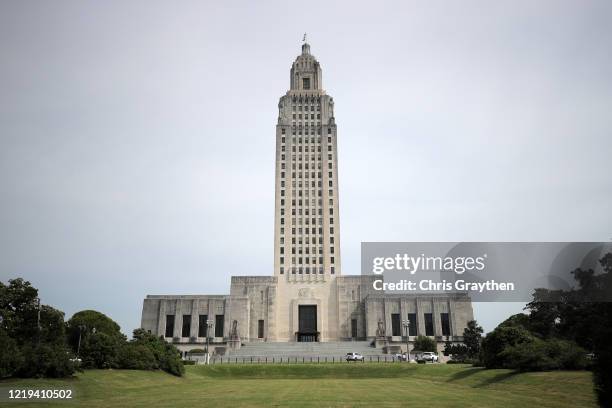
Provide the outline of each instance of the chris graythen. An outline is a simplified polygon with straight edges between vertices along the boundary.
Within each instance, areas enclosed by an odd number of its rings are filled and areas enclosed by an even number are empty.
[[[380,279],[373,282],[373,288],[378,291],[412,291],[416,290],[425,291],[449,291],[453,290],[464,291],[475,291],[479,292],[490,291],[514,291],[515,287],[514,282],[497,282],[494,280],[490,280],[482,282],[467,282],[464,280],[457,280],[453,282],[449,282],[445,280],[438,282],[430,280],[422,280],[417,282],[409,280],[402,280],[395,282],[385,282]]]

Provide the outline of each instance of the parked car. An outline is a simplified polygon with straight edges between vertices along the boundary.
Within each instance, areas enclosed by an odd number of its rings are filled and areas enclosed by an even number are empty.
[[[420,357],[422,361],[429,362],[438,362],[438,357],[436,353],[432,352],[423,352]]]
[[[346,356],[346,361],[363,361],[364,359],[364,358],[361,354],[357,353],[347,353]]]

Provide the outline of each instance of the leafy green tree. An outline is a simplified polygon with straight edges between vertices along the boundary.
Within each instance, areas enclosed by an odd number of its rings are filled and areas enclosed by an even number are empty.
[[[484,338],[482,344],[482,357],[485,368],[513,368],[512,363],[512,356],[502,354],[507,348],[517,346],[523,346],[534,341],[534,336],[525,328],[521,325],[505,324],[502,323]]]
[[[120,327],[116,322],[106,315],[98,311],[92,310],[83,310],[74,314],[67,322],[68,331],[76,331],[78,335],[78,326],[85,326],[90,331],[95,328],[96,332],[111,335],[121,335]]]
[[[83,310],[74,314],[66,324],[67,330],[67,340],[73,351],[78,354],[82,361],[83,368],[115,368],[119,367],[119,355],[126,342],[126,337],[121,333],[119,325],[114,321],[103,313],[93,310]]]
[[[468,356],[468,347],[463,344],[453,344],[450,342],[446,342],[445,347],[443,354],[446,356],[452,356],[454,361],[464,361]]]
[[[146,345],[130,342],[125,344],[124,344],[119,353],[118,358],[118,363],[120,367],[124,369],[145,370],[152,370],[158,368],[158,364],[152,351]]]
[[[15,340],[9,337],[4,329],[0,329],[0,379],[13,375],[23,363],[23,358]]]
[[[585,350],[578,346],[572,341],[556,339],[543,340],[537,337],[533,337],[529,342],[506,347],[499,355],[505,362],[507,368],[512,368],[524,371],[535,371],[565,369],[583,369],[586,367]]]
[[[184,373],[184,367],[179,350],[173,345],[165,341],[162,337],[158,337],[142,329],[136,329],[133,333],[133,339],[131,343],[147,347],[153,354],[157,362],[157,366],[162,370],[181,377]]]
[[[79,356],[82,360],[83,367],[88,368],[118,368],[118,358],[121,348],[125,345],[125,340],[121,337],[96,332],[88,335],[82,341]]]
[[[432,339],[428,337],[420,335],[415,339],[414,345],[414,349],[419,351],[428,352],[435,352],[437,351],[436,346],[436,342]]]
[[[567,291],[550,291],[543,289],[536,290],[533,301],[528,304],[527,308],[530,312],[530,324],[534,331],[546,338],[558,337],[562,339],[574,341],[583,348],[594,353],[595,357],[593,367],[595,387],[601,406],[612,406],[612,342],[612,302],[608,301],[612,299],[612,254],[608,253],[599,261],[604,273],[597,274],[592,270],[577,269],[572,272],[579,288]]]
[[[24,360],[16,372],[16,375],[24,378],[37,377],[48,377],[57,378],[66,377],[72,375],[76,370],[75,364],[70,357],[71,355],[69,350],[62,341],[52,343],[34,343],[26,344],[22,350]]]
[[[7,286],[0,281],[0,322],[1,326],[6,332],[8,336],[14,340],[19,346],[30,341],[38,335],[38,292],[29,282],[19,278],[10,280]]]
[[[529,331],[530,331],[530,327],[529,316],[523,313],[520,313],[513,315],[508,318],[504,321],[497,326],[499,327],[521,327]]]
[[[475,320],[472,320],[467,323],[467,327],[464,329],[463,336],[463,343],[465,344],[467,357],[471,358],[475,358],[479,356],[481,348],[483,330],[481,326],[479,326]]]
[[[114,321],[103,313],[93,310],[85,310],[75,313],[68,321],[66,326],[68,342],[72,349],[76,352],[79,347],[79,339],[82,345],[86,341],[88,337],[94,333],[103,334],[113,337],[117,337],[126,340],[125,336],[121,333],[119,325]]]
[[[0,376],[7,376],[16,375],[26,377],[41,377],[48,376],[59,377],[71,375],[76,370],[71,360],[72,355],[65,346],[65,325],[63,312],[46,305],[39,305],[38,292],[29,282],[20,278],[9,280],[8,285],[0,282],[0,350]]]

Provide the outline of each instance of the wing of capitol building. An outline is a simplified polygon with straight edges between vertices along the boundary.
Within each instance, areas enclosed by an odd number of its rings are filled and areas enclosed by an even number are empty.
[[[402,350],[419,335],[429,336],[438,342],[438,349],[442,350],[446,341],[461,342],[464,329],[473,317],[471,300],[466,294],[437,294],[433,295],[387,294],[373,289],[371,276],[342,275],[338,184],[337,127],[334,114],[334,99],[323,90],[321,65],[311,53],[309,44],[304,41],[301,53],[292,64],[290,74],[290,89],[279,99],[276,135],[274,269],[273,276],[232,276],[229,295],[149,295],[144,299],[141,322],[141,327],[172,342],[183,352],[204,348],[207,341],[217,355],[244,356],[315,352],[327,348],[339,353],[351,351],[367,355]]]

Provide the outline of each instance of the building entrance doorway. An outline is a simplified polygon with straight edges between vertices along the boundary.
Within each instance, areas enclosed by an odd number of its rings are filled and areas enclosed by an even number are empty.
[[[315,342],[319,340],[319,333],[317,330],[317,305],[298,305],[298,332],[296,333],[298,342]]]

